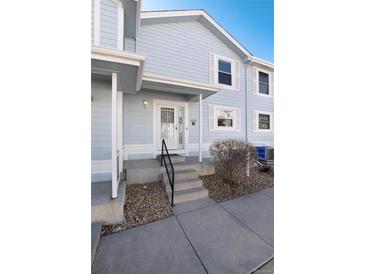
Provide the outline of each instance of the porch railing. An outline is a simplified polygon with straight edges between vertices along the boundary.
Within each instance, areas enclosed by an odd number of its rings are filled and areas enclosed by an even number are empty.
[[[169,152],[164,139],[162,140],[161,157],[161,166],[163,166],[164,164],[166,171],[167,175],[171,189],[171,205],[173,208],[174,204],[174,176],[175,174],[174,169],[170,156]],[[171,170],[171,174],[166,161],[165,157],[167,156]],[[164,152],[165,150],[165,154]]]

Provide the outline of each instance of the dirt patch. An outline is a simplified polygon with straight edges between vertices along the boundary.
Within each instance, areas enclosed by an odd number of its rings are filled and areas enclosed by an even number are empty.
[[[146,224],[165,218],[172,215],[172,208],[166,196],[165,190],[160,182],[154,183],[126,185],[126,191],[127,199],[124,208],[124,220],[122,223],[113,225],[103,225],[101,235],[106,235]]]
[[[234,184],[224,183],[216,174],[204,176],[200,176],[203,182],[204,187],[208,189],[209,193],[209,197],[213,199],[217,202],[221,202],[232,199],[237,198],[244,195],[262,190],[273,187],[273,182],[274,180],[272,172],[262,172],[257,168],[253,168],[250,172],[250,177],[242,176],[240,180]]]

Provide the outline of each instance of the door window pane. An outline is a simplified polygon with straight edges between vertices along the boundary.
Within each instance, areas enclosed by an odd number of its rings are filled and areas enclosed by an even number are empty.
[[[174,123],[174,109],[172,108],[161,108],[161,123]]]

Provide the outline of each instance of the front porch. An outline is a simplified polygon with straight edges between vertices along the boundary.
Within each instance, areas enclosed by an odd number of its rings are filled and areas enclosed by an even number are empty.
[[[124,163],[127,184],[133,184],[146,183],[160,181],[163,179],[163,175],[166,171],[164,166],[161,166],[159,159],[147,159],[145,160],[125,160]],[[215,171],[213,159],[209,158],[202,158],[201,163],[198,156],[181,156],[179,157],[183,157],[183,161],[174,162],[174,167],[177,171],[188,170],[195,170],[200,176],[214,174]]]
[[[119,184],[118,191],[118,195],[115,199],[111,198],[112,186],[112,181],[100,182],[91,184],[91,223],[105,223],[116,224],[122,222],[123,218],[124,210],[125,199],[126,199],[125,195],[126,181],[121,180]]]

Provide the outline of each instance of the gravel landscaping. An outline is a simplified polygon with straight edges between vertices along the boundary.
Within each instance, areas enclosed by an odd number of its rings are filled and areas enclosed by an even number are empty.
[[[101,235],[106,235],[135,227],[169,217],[172,213],[172,208],[167,198],[165,190],[160,182],[155,183],[141,184],[126,185],[126,195],[127,199],[124,208],[124,220],[122,223],[113,225],[103,225]]]
[[[234,184],[224,183],[216,174],[204,176],[199,177],[202,179],[204,187],[209,190],[209,197],[213,199],[217,202],[221,202],[232,199],[237,198],[244,195],[262,190],[273,187],[273,183],[274,179],[273,172],[269,171],[265,172],[260,171],[259,168],[252,168],[250,171],[250,177],[242,176],[240,181]]]

